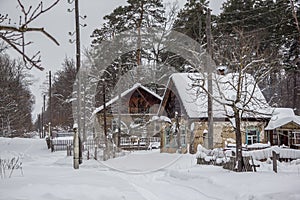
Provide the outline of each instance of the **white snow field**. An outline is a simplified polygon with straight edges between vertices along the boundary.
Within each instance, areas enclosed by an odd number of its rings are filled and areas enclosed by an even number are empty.
[[[195,155],[183,154],[171,154],[159,153],[159,150],[134,152],[121,157],[105,161],[85,160],[78,170],[72,169],[72,157],[67,157],[65,151],[51,152],[47,149],[45,140],[41,139],[5,138],[0,138],[0,156],[2,160],[20,155],[22,158],[23,176],[20,169],[14,169],[12,176],[0,179],[0,200],[7,200],[78,200],[147,200],[221,200],[277,200],[281,199],[290,200],[300,200],[300,160],[290,163],[279,163],[277,174],[272,171],[272,164],[261,163],[257,172],[238,173],[226,170],[220,167],[212,166],[197,165]]]

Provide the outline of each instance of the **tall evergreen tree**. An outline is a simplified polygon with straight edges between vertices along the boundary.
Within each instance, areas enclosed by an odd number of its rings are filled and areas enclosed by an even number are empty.
[[[175,22],[173,27],[175,31],[177,31],[183,33],[192,38],[200,43],[206,43],[205,31],[206,29],[206,14],[209,2],[206,0],[188,0],[184,6],[184,8],[180,10],[178,14],[177,19]]]
[[[172,28],[174,30],[184,34],[195,40],[205,48],[206,44],[206,24],[207,12],[209,1],[205,0],[187,0],[183,8],[179,11],[176,19]],[[167,52],[166,51],[165,56],[168,63],[173,66],[179,71],[183,72],[184,71],[189,71],[190,68],[186,66],[191,66],[192,64],[188,61],[177,55],[176,57],[173,53]],[[214,21],[215,17],[213,14],[212,21]],[[173,59],[168,59],[171,57]],[[192,66],[195,67],[197,66]]]
[[[119,79],[119,75],[122,75],[134,67],[142,64],[143,59],[148,61],[156,59],[157,57],[151,50],[152,45],[141,45],[147,43],[147,39],[142,36],[148,33],[143,32],[145,28],[156,27],[162,27],[166,20],[164,16],[165,11],[161,0],[128,0],[127,5],[116,7],[111,14],[107,15],[103,18],[106,22],[104,23],[102,28],[95,30],[92,35],[94,39],[92,42],[93,49],[93,53],[92,53],[95,65],[105,66],[106,61],[104,59],[111,53],[110,48],[114,48],[116,41],[111,41],[125,31],[131,31],[133,38],[118,38],[118,42],[123,44],[119,46],[125,46],[132,51],[123,53],[111,63],[107,62],[106,73],[103,74],[103,78],[107,81],[107,93],[112,90]],[[103,99],[99,97],[98,99]],[[99,95],[101,95],[100,91]]]

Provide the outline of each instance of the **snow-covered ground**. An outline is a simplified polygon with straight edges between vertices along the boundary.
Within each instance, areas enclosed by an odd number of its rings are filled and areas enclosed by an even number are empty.
[[[272,171],[272,164],[261,163],[257,173],[250,172],[246,173],[238,173],[225,170],[220,167],[197,165],[195,155],[161,154],[158,150],[134,152],[118,158],[105,161],[85,160],[78,171],[72,168],[72,157],[67,157],[65,151],[51,153],[46,146],[45,140],[38,139],[0,138],[0,155],[2,159],[22,154],[23,168],[23,177],[20,169],[14,170],[11,178],[0,178],[0,200],[7,200],[17,199],[22,200],[37,200],[50,199],[69,200],[74,199],[87,200],[91,199],[118,200],[126,199],[131,200],[180,200],[184,199],[193,200],[219,199],[224,200],[242,199],[262,200],[275,199],[296,200],[300,199],[300,162],[286,163],[280,163],[277,175]]]

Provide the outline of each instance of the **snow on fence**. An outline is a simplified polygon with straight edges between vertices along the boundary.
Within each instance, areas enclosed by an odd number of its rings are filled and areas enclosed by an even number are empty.
[[[272,151],[274,151],[278,154],[280,159],[286,159],[291,160],[300,159],[300,150],[290,149],[274,146],[269,148],[259,150],[249,151],[243,151],[243,156],[251,156],[256,160],[263,160],[274,157],[273,156],[272,153]]]
[[[258,150],[248,151],[243,151],[243,171],[256,171],[256,166],[253,160],[265,160],[273,158],[273,151],[277,155],[275,159],[284,160],[293,160],[300,159],[300,150],[290,149],[275,146],[267,148]],[[217,149],[210,150],[206,149],[200,145],[198,145],[197,152],[197,164],[219,165],[226,169],[235,170],[236,165],[235,154],[235,150],[233,149],[229,150]]]
[[[121,148],[125,150],[146,150],[152,148],[159,148],[160,144],[160,138],[156,137],[142,138],[134,137],[130,137],[124,138],[126,137],[122,138],[121,137],[120,146]]]

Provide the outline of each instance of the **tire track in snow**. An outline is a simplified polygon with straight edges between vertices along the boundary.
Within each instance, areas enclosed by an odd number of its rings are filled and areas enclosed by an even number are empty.
[[[115,167],[109,165],[102,161],[98,160],[96,160],[102,168],[106,167],[108,169],[112,171],[118,172],[126,174],[141,175],[145,174],[149,174],[157,172],[164,171],[175,164],[176,162],[182,158],[183,154],[182,154],[177,157],[177,158],[170,162],[160,167],[154,169],[148,170],[135,171],[131,170],[125,170],[119,169]]]
[[[205,197],[209,199],[218,200],[222,200],[224,199],[220,199],[220,198],[208,195],[205,193],[196,188],[194,188],[194,187],[181,184],[175,183],[173,181],[173,184],[178,185],[178,186],[186,188],[194,191]]]
[[[208,198],[206,199],[219,200],[224,200],[224,199],[209,195],[204,192],[200,191],[199,189],[185,184],[181,184],[175,181],[165,180],[167,179],[161,179],[161,181],[166,182],[170,184],[178,186],[182,188],[182,187],[193,191],[197,193],[201,196]],[[203,200],[202,197],[201,199]]]
[[[152,188],[149,189],[144,186],[141,186],[143,185],[139,183],[140,180],[143,179],[142,183],[145,183],[145,178],[147,179],[150,177],[147,175],[127,174],[119,171],[117,170],[113,170],[109,169],[109,171],[114,171],[114,173],[109,175],[111,175],[114,176],[123,180],[128,183],[128,185],[132,186],[133,191],[135,192],[142,197],[144,197],[140,200],[159,200],[163,199],[161,198],[151,190]],[[125,199],[127,198],[122,197]],[[138,179],[139,181],[137,181]],[[140,177],[141,176],[143,177]]]
[[[201,198],[199,199],[204,200],[225,200],[205,193],[194,187],[190,186],[187,185],[183,183],[181,184],[176,181],[168,180],[165,179],[169,176],[166,176],[167,173],[161,174],[158,179],[153,180],[152,174],[154,175],[158,173],[159,172],[154,172],[146,175],[144,174],[143,178],[147,180],[151,182],[151,184],[160,185],[160,183],[166,183],[171,186],[175,186],[179,187],[175,190],[174,187],[170,187],[170,192],[171,190],[173,195],[175,194],[176,196],[176,191],[180,191],[184,190],[193,191],[197,200],[200,196]],[[117,176],[128,182],[128,184],[132,185],[136,192],[142,196],[147,200],[160,200],[162,199],[159,195],[154,193],[152,188],[149,189],[145,187],[145,185],[143,184],[143,186],[136,181],[136,177],[135,175],[139,176],[142,174],[135,174],[133,180],[131,174],[126,174],[117,170],[114,172],[116,172],[115,176]],[[178,199],[180,199],[180,194],[178,194]],[[165,196],[168,192],[166,193],[161,194]],[[149,178],[152,179],[152,180],[148,180]],[[145,181],[142,183],[147,183]]]
[[[160,198],[152,192],[151,191],[140,186],[138,186],[135,184],[131,182],[130,183],[138,193],[142,196],[147,200],[161,200],[161,198]]]

